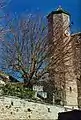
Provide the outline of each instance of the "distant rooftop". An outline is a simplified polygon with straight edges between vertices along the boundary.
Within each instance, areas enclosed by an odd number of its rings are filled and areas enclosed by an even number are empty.
[[[60,5],[56,11],[52,11],[47,17],[47,18],[51,15],[55,14],[59,14],[63,13],[69,15],[71,15],[69,13],[64,10],[63,10],[61,6]]]

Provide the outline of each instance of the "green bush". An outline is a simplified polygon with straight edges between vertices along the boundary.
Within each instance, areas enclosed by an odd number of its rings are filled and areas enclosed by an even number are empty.
[[[10,83],[6,84],[6,85],[2,87],[2,95],[6,95],[15,96],[22,98],[26,98],[24,99],[28,98],[29,99],[34,98],[35,92],[27,88],[24,88],[23,85],[19,84],[11,84]]]

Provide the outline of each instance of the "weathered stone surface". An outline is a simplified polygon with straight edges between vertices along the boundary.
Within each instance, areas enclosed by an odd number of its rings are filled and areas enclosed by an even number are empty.
[[[8,97],[0,97],[0,119],[3,120],[7,119],[9,120],[16,119],[14,120],[19,119],[27,119],[25,120],[30,119],[30,120],[32,119],[36,119],[34,120],[39,119],[57,119],[58,117],[58,112],[64,112],[65,110],[63,107],[51,105],[47,105],[39,103],[29,102],[25,100],[22,100],[18,98]],[[12,103],[13,101],[13,105]]]

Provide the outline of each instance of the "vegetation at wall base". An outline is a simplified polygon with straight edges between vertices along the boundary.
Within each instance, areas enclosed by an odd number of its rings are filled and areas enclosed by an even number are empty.
[[[2,95],[16,96],[17,97],[25,99],[33,99],[35,95],[35,91],[34,91],[31,89],[24,87],[22,86],[24,85],[19,84],[15,84],[10,83],[6,84],[6,85],[1,87],[2,91]]]

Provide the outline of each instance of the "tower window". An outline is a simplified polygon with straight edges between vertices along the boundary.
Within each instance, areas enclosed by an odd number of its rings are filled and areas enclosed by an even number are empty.
[[[70,92],[72,92],[72,87],[70,87]]]

